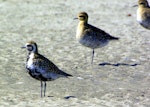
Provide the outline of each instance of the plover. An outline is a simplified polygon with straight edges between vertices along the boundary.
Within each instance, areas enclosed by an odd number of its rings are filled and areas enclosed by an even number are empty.
[[[78,24],[76,33],[76,37],[79,42],[80,43],[85,46],[90,48],[93,49],[92,56],[91,64],[93,64],[94,53],[94,49],[102,47],[106,45],[107,45],[110,40],[118,40],[119,38],[111,36],[111,35],[100,29],[89,24],[88,23],[88,14],[85,12],[80,12],[78,15],[78,17],[74,19],[79,19],[79,23]]]
[[[138,3],[137,16],[137,20],[140,24],[141,25],[145,28],[148,29],[150,29],[150,7],[147,0],[139,0]]]
[[[41,81],[41,98],[43,95],[42,96],[43,90],[43,81],[44,83],[44,95],[45,97],[46,87],[46,81],[51,81],[56,79],[60,77],[64,77],[73,76],[71,75],[66,73],[61,70],[52,62],[48,59],[42,55],[38,53],[38,48],[37,44],[33,41],[30,41],[26,43],[22,48],[26,48],[28,51],[27,61],[26,64],[26,68],[31,77],[32,77],[40,81]]]

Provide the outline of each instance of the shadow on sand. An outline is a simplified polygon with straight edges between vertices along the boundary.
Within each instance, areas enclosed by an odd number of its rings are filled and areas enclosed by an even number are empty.
[[[121,63],[112,64],[107,62],[103,62],[105,63],[100,63],[99,66],[104,66],[108,65],[113,66],[118,66],[116,67],[121,66],[134,66],[141,65],[136,63],[134,64]]]
[[[65,99],[76,98],[75,96],[67,96],[65,97],[63,98]]]

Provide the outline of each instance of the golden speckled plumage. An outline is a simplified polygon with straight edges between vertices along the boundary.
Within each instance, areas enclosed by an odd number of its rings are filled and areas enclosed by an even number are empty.
[[[96,27],[89,24],[88,23],[88,14],[85,12],[80,12],[78,15],[79,23],[77,27],[76,36],[76,37],[79,42],[80,43],[85,46],[90,48],[93,49],[93,52],[92,59],[91,63],[93,63],[94,54],[94,49],[102,47],[106,45],[107,45],[110,40],[118,40],[118,38],[116,37],[114,37],[102,30]]]
[[[46,69],[48,74],[48,72],[52,73],[61,74],[60,69],[53,63],[49,60],[43,56],[39,54],[35,53],[37,54],[34,54],[33,62],[34,66],[38,68],[45,69]]]
[[[138,3],[137,16],[137,20],[140,24],[141,25],[145,28],[148,29],[150,29],[150,7],[147,0],[139,0]]]

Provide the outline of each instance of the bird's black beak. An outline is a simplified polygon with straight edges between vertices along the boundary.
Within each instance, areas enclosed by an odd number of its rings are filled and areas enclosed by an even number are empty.
[[[21,47],[22,49],[27,47],[24,46]]]
[[[72,20],[77,20],[78,18],[77,17]]]
[[[138,5],[134,5],[131,7],[138,7]]]

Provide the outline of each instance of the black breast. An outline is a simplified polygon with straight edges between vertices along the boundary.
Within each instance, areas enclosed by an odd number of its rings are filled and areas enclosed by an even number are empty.
[[[34,78],[41,81],[48,81],[49,80],[50,81],[52,79],[48,79],[44,77],[43,76],[43,75],[35,69],[33,70],[32,68],[32,70],[27,68],[29,75]]]

